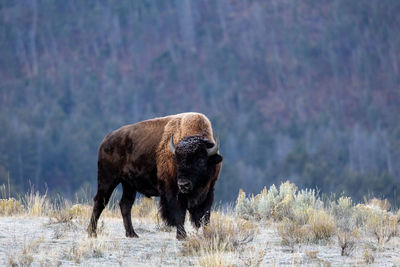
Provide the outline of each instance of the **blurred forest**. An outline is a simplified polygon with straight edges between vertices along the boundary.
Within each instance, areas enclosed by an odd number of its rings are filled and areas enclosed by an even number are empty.
[[[96,187],[97,150],[102,138],[113,129],[145,119],[187,111],[203,112],[210,118],[220,139],[224,164],[216,190],[217,201],[234,200],[240,187],[247,192],[259,192],[264,185],[289,180],[302,187],[316,187],[322,192],[346,193],[359,200],[368,195],[383,196],[400,205],[400,0],[349,1],[345,0],[214,0],[102,1],[98,0],[76,1],[39,0],[21,1],[4,0],[0,2],[0,184],[8,184],[8,176],[14,193],[23,192],[31,183],[42,189],[46,183],[50,192],[60,192],[71,197],[82,185]]]

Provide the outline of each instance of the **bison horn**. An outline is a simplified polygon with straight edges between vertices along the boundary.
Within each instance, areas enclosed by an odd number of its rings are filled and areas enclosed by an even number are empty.
[[[212,156],[216,154],[217,154],[217,153],[219,149],[219,145],[218,138],[217,138],[216,142],[213,147],[212,147],[208,149],[207,148],[207,152],[208,156]]]
[[[175,155],[175,149],[173,137],[173,133],[171,136],[170,143],[170,148],[171,152]]]

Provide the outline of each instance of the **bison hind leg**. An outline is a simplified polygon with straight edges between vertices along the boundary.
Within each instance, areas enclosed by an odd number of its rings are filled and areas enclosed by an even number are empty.
[[[136,191],[132,186],[125,182],[122,182],[122,188],[123,192],[122,197],[119,204],[120,206],[122,217],[123,217],[124,227],[126,231],[126,237],[138,237],[133,228],[131,218],[131,210],[136,197]]]
[[[109,183],[99,184],[97,193],[94,199],[94,204],[91,219],[87,230],[88,232],[89,237],[97,237],[96,229],[97,227],[97,223],[100,216],[105,207],[108,203],[112,193],[115,188],[118,184],[118,182],[111,182],[113,183]]]

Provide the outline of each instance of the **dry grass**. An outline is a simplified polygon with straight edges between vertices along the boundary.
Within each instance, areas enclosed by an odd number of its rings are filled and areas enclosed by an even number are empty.
[[[309,223],[311,226],[311,230],[315,241],[323,240],[327,240],[332,236],[334,235],[336,228],[336,226],[333,217],[331,216],[326,212],[322,210],[317,210],[310,213]]]
[[[101,240],[97,239],[83,239],[85,240],[81,240],[74,242],[70,248],[64,252],[63,258],[67,259],[67,260],[75,262],[76,264],[80,264],[84,258],[98,258],[103,257],[106,247],[105,243]]]
[[[40,191],[35,191],[34,186],[32,186],[28,192],[27,192],[23,198],[23,202],[28,216],[44,216],[49,215],[49,214],[53,209],[53,208],[48,197],[47,196],[47,192],[46,192],[42,195],[38,192]]]
[[[64,206],[65,207],[61,207],[53,208],[49,215],[50,221],[50,223],[71,223],[75,219],[80,225],[82,222],[86,222],[90,218],[92,210],[92,207],[88,205],[84,205],[80,204],[71,205],[68,201],[65,201]]]
[[[237,266],[234,259],[231,258],[224,253],[222,252],[206,252],[204,255],[200,256],[199,261],[198,259],[199,266],[204,267],[232,267]]]
[[[158,204],[156,200],[155,202],[155,198],[151,198],[143,197],[135,202],[135,204],[132,209],[132,216],[139,219],[149,219],[155,221],[159,220],[158,215]]]
[[[329,215],[329,214],[322,210],[315,210],[311,208],[306,209],[308,210],[300,210],[295,213],[294,217],[284,218],[279,222],[277,228],[278,232],[282,239],[282,244],[290,247],[292,252],[294,252],[294,245],[301,243],[317,243],[320,241],[328,241],[332,235],[334,235],[336,228],[333,217]]]
[[[21,202],[22,201],[17,200],[13,198],[8,198],[10,199],[0,199],[0,215],[5,216],[16,215],[21,214],[24,210],[24,208]]]
[[[263,247],[256,247],[250,246],[252,247],[248,247],[244,250],[239,253],[239,257],[240,261],[245,265],[243,266],[253,266],[257,267],[262,265],[263,260],[266,255],[266,249]]]
[[[219,212],[212,212],[211,216],[210,223],[200,231],[189,235],[183,243],[182,252],[185,255],[189,255],[213,252],[232,251],[251,241],[259,230],[258,225],[252,222],[226,215]]]
[[[368,249],[365,249],[363,253],[363,258],[366,264],[373,264],[375,260],[375,259],[374,255],[372,251]]]
[[[318,257],[319,251],[315,250],[310,251],[308,250],[307,249],[304,253],[306,256],[313,260],[316,260]]]
[[[26,194],[22,196],[20,200],[17,200],[11,197],[6,198],[4,199],[0,199],[0,215],[6,216],[19,215],[23,214],[29,216],[46,216],[50,214],[53,210],[52,203],[51,205],[50,200],[47,196],[47,192],[42,195],[31,186],[30,190]],[[1,187],[5,188],[4,186]]]
[[[45,238],[41,237],[37,239],[27,240],[25,238],[24,242],[23,247],[21,251],[15,251],[9,250],[7,254],[7,258],[9,266],[31,266],[34,260],[34,255],[38,253],[40,246]]]

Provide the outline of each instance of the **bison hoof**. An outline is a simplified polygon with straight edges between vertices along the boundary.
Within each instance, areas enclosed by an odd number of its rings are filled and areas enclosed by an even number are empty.
[[[88,231],[88,237],[91,238],[97,238],[97,233],[92,231]]]
[[[131,232],[126,232],[126,237],[133,238],[138,238],[139,236],[133,231]]]
[[[177,233],[176,236],[177,239],[181,241],[186,239],[186,233]]]

